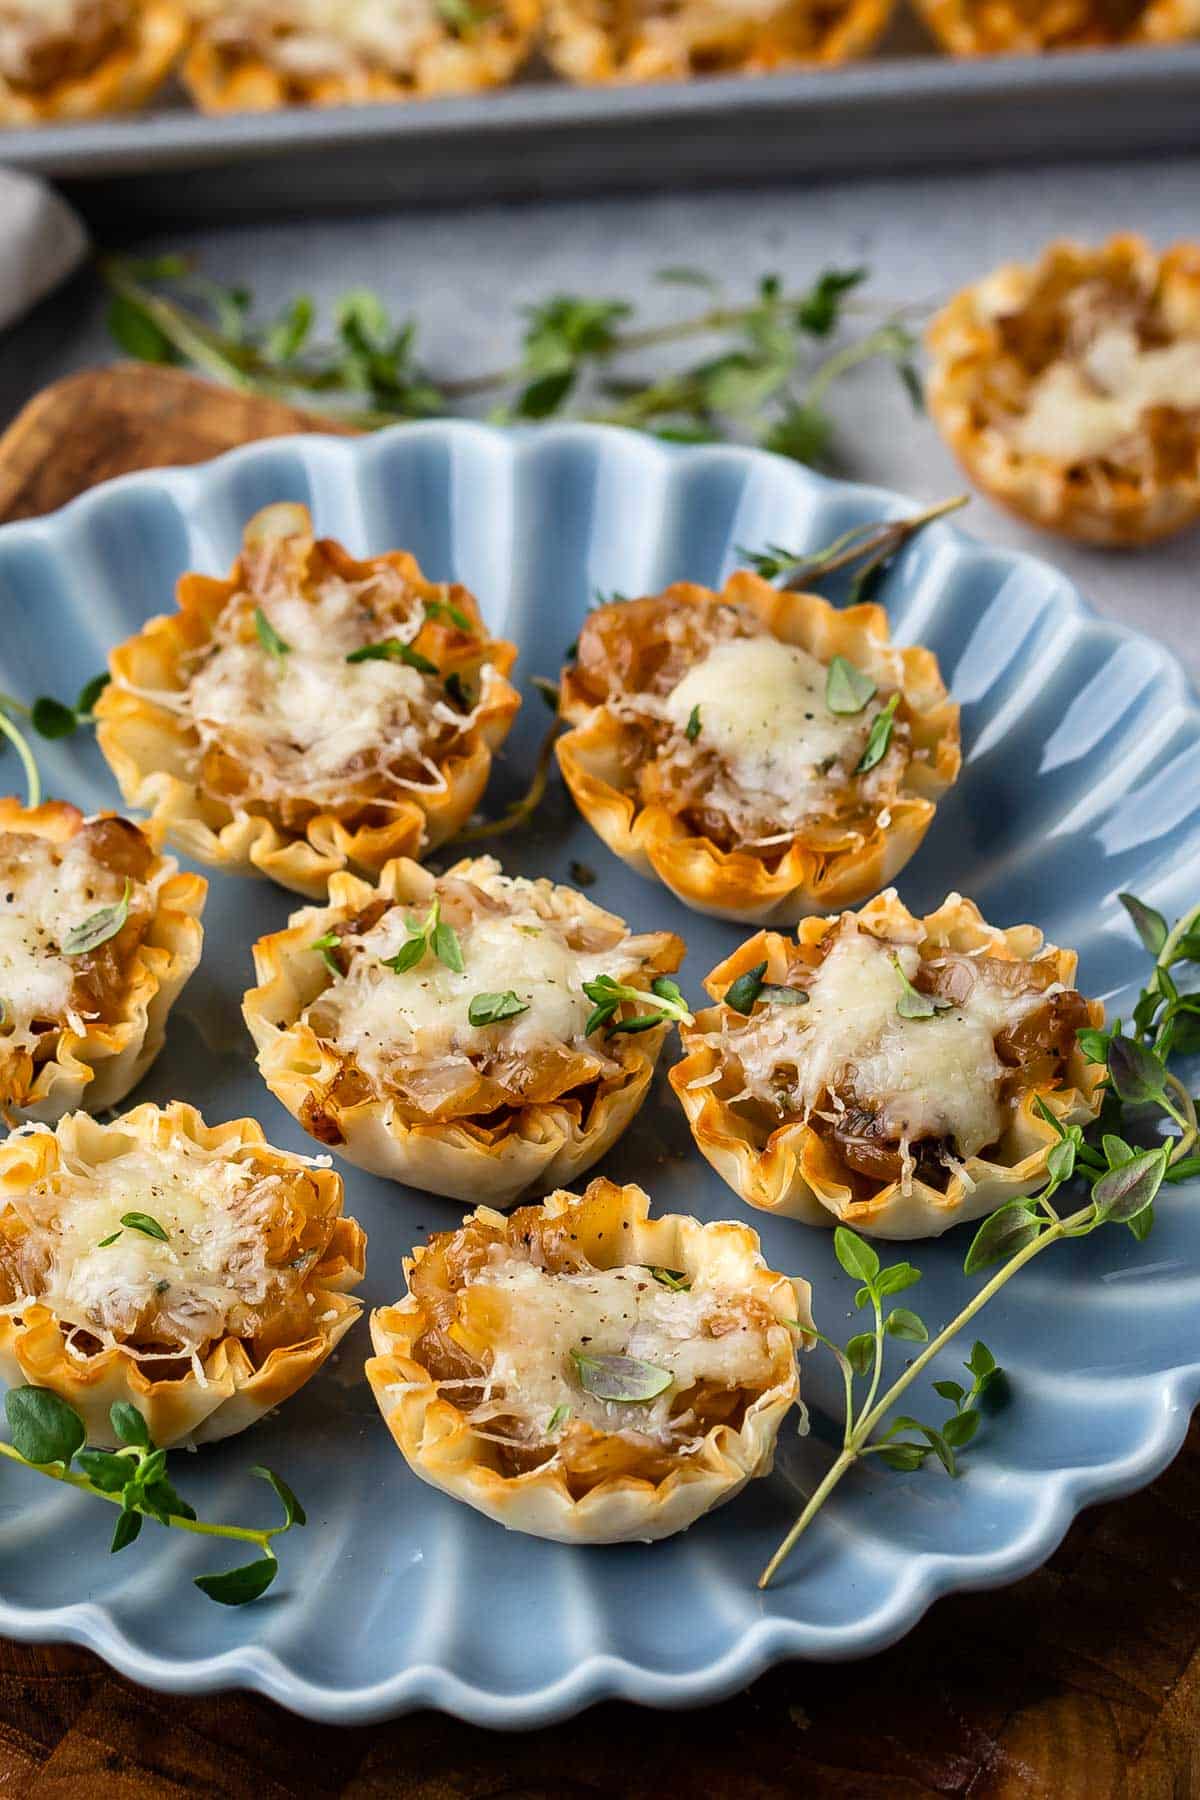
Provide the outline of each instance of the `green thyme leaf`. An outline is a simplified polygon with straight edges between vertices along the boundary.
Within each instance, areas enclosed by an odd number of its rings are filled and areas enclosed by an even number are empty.
[[[348,664],[358,664],[371,661],[386,661],[400,663],[429,676],[439,676],[437,665],[406,642],[392,638],[365,645],[348,654],[345,659]]]
[[[486,992],[475,995],[469,1003],[468,1012],[469,1023],[474,1027],[484,1027],[502,1022],[520,1015],[529,1010],[529,1003],[522,1001],[512,989],[502,993]]]
[[[90,719],[100,696],[110,684],[112,676],[106,671],[102,671],[87,682],[81,689],[75,703],[75,712],[81,720]]]
[[[254,614],[255,631],[262,648],[277,660],[281,660],[291,652],[291,647],[276,630],[261,606],[256,606]]]
[[[937,1012],[948,1009],[952,1003],[944,998],[926,994],[916,989],[905,972],[897,954],[893,953],[890,959],[901,984],[901,993],[896,1006],[896,1013],[904,1019],[920,1020],[934,1017]]]
[[[877,1346],[874,1332],[867,1332],[852,1336],[845,1346],[846,1357],[855,1373],[863,1376],[873,1367]]]
[[[119,934],[128,919],[132,889],[132,882],[126,877],[122,899],[117,903],[101,909],[67,932],[62,942],[62,955],[71,957],[91,952]]]
[[[971,1408],[957,1413],[946,1421],[942,1428],[943,1440],[955,1450],[964,1447],[975,1437],[980,1421],[980,1414]]]
[[[561,1403],[555,1408],[550,1417],[545,1428],[545,1436],[552,1436],[558,1433],[569,1421],[572,1415],[572,1409],[567,1403]]]
[[[875,695],[877,688],[875,681],[841,655],[834,655],[828,667],[826,686],[826,706],[836,714],[853,715],[861,711]]]
[[[121,1230],[117,1230],[102,1239],[98,1241],[97,1247],[103,1248],[108,1247],[117,1241],[123,1234]]]
[[[1159,1056],[1132,1038],[1117,1034],[1109,1043],[1107,1062],[1110,1081],[1119,1098],[1126,1103],[1137,1104],[1160,1100],[1164,1094],[1166,1073]]]
[[[908,1341],[921,1342],[928,1342],[928,1331],[923,1321],[914,1313],[904,1308],[895,1308],[886,1316],[884,1328],[888,1334]]]
[[[745,1016],[750,1015],[762,991],[767,964],[765,960],[745,972],[732,983],[724,995],[724,1003],[734,1011]]]
[[[110,1420],[114,1434],[120,1442],[130,1447],[143,1448],[152,1447],[147,1424],[137,1407],[128,1402],[117,1402],[110,1408]]]
[[[384,960],[384,965],[397,973],[405,973],[423,959],[429,948],[428,938],[419,932],[407,940],[392,958]]]
[[[1110,1171],[1096,1182],[1092,1190],[1092,1198],[1096,1211],[1097,1222],[1129,1223],[1151,1205],[1164,1178],[1167,1164],[1167,1150],[1160,1148],[1144,1152]]]
[[[855,770],[856,774],[867,773],[884,758],[890,744],[896,711],[901,697],[896,692],[889,700],[872,722],[866,745]]]
[[[142,1514],[134,1510],[124,1509],[118,1516],[110,1545],[110,1554],[116,1554],[134,1542],[141,1531],[143,1520]]]
[[[699,703],[691,709],[685,729],[685,736],[688,742],[694,743],[701,733],[701,715]]]
[[[876,1452],[881,1462],[896,1472],[912,1472],[920,1469],[929,1453],[928,1449],[916,1444],[901,1443],[880,1446]]]
[[[130,1472],[130,1463],[128,1458],[118,1454],[100,1450],[83,1448],[76,1453],[77,1466],[101,1492],[118,1492],[126,1485]]]
[[[834,1233],[834,1247],[837,1260],[846,1273],[868,1285],[873,1284],[880,1270],[879,1257],[870,1244],[847,1227],[838,1225]]]
[[[82,1418],[65,1400],[50,1390],[29,1385],[9,1389],[5,1396],[5,1409],[13,1447],[26,1461],[41,1466],[60,1464],[67,1467],[86,1441],[86,1431]]]
[[[1040,1235],[1046,1222],[1031,1212],[1029,1201],[1016,1200],[1007,1203],[987,1218],[977,1233],[969,1249],[963,1265],[965,1274],[972,1274],[1014,1255]]]
[[[329,929],[309,945],[310,950],[320,955],[330,973],[340,979],[343,972],[332,953],[341,946],[341,938],[335,930]]]
[[[465,966],[461,946],[456,933],[450,925],[439,920],[432,933],[432,948],[437,959],[453,972],[463,974]]]
[[[169,1234],[157,1220],[145,1213],[134,1211],[121,1216],[122,1226],[136,1231],[148,1237],[164,1242],[169,1242]]]
[[[430,619],[448,619],[459,631],[471,636],[475,635],[475,626],[465,612],[448,601],[435,598],[423,601],[423,609],[426,617]]]
[[[248,1603],[260,1597],[270,1587],[278,1572],[278,1563],[272,1555],[243,1566],[219,1574],[194,1577],[194,1584],[211,1599],[223,1605],[236,1606]]]
[[[1168,934],[1168,925],[1163,915],[1130,893],[1120,892],[1118,898],[1130,917],[1147,952],[1156,959],[1164,947]]]
[[[73,735],[78,728],[79,720],[75,711],[61,702],[48,696],[40,696],[33,702],[30,717],[34,729],[39,735],[48,740],[62,739]]]
[[[295,1493],[284,1479],[274,1471],[263,1465],[254,1465],[249,1472],[270,1485],[284,1509],[285,1524],[277,1530],[284,1533],[295,1526],[304,1527],[307,1523],[307,1516]]]
[[[604,1401],[619,1403],[648,1403],[671,1386],[674,1378],[669,1371],[630,1356],[611,1354],[589,1353],[581,1349],[572,1349],[570,1353],[580,1386],[594,1397]]]
[[[691,1279],[683,1272],[655,1266],[649,1269],[653,1279],[671,1291],[690,1291],[691,1285]]]

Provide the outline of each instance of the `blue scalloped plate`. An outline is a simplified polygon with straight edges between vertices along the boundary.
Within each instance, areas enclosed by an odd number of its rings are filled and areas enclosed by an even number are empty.
[[[214,1558],[191,1538],[150,1528],[132,1551],[110,1561],[106,1510],[17,1469],[0,1473],[0,1633],[84,1643],[143,1684],[189,1692],[246,1685],[316,1718],[356,1723],[430,1704],[492,1726],[535,1726],[614,1694],[657,1705],[698,1705],[738,1688],[777,1659],[861,1657],[900,1637],[941,1592],[1014,1580],[1048,1555],[1082,1505],[1147,1483],[1175,1453],[1200,1390],[1200,1228],[1195,1191],[1173,1190],[1146,1245],[1117,1229],[1054,1252],[1029,1270],[988,1316],[986,1337],[1012,1376],[1013,1402],[985,1425],[957,1483],[937,1471],[852,1474],[769,1593],[754,1578],[829,1459],[837,1389],[822,1352],[805,1363],[813,1435],[786,1427],[775,1474],[677,1540],[583,1552],[508,1534],[411,1477],[381,1424],[360,1373],[368,1338],[361,1324],[320,1377],[253,1435],[200,1453],[179,1478],[205,1516],[256,1518],[270,1499],[244,1472],[253,1457],[280,1468],[305,1500],[311,1523],[285,1541],[279,1586],[258,1605],[226,1612],[189,1585]],[[555,428],[519,435],[439,422],[355,442],[307,437],[250,447],[201,469],[137,475],[96,490],[53,518],[0,530],[1,686],[22,693],[71,693],[148,614],[167,609],[181,570],[225,571],[251,512],[281,497],[311,502],[319,528],[361,553],[406,545],[433,576],[468,583],[494,629],[520,642],[519,676],[555,676],[595,588],[645,593],[681,577],[717,586],[736,563],[736,546],[775,540],[814,548],[855,522],[913,510],[895,494],[829,482],[786,462],[738,449],[672,449],[604,428]],[[1193,897],[1200,839],[1200,720],[1179,666],[1157,644],[1096,619],[1052,568],[936,525],[908,548],[883,592],[897,638],[931,645],[963,710],[966,768],[900,888],[918,912],[960,888],[999,924],[1031,919],[1082,954],[1082,986],[1121,1008],[1144,960],[1115,896],[1130,887],[1172,915]],[[214,881],[204,962],[173,1016],[168,1046],[139,1097],[194,1100],[212,1121],[251,1112],[287,1147],[311,1146],[258,1080],[238,1010],[254,937],[285,922],[290,899],[265,883]],[[596,868],[595,895],[643,929],[673,928],[687,939],[686,990],[739,940],[739,929],[701,918],[623,869],[556,794],[534,830],[503,847],[510,869],[567,879],[572,857]],[[663,1082],[606,1169],[645,1184],[659,1208],[722,1218],[743,1210],[694,1151],[681,1113]],[[462,1209],[345,1169],[348,1205],[370,1231],[369,1303],[397,1297],[402,1253],[425,1232],[455,1224]],[[851,1296],[824,1233],[754,1214],[770,1264],[809,1276],[823,1329],[844,1335]],[[951,1316],[965,1297],[962,1232],[920,1248],[920,1309],[931,1324]],[[115,791],[93,744],[47,748],[48,786],[88,808],[113,803]],[[532,696],[493,783],[492,807],[519,790],[547,718]]]

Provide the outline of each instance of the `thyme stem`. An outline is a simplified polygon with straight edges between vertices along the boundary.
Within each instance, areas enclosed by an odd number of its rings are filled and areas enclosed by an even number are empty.
[[[121,1508],[124,1503],[120,1492],[108,1492],[95,1485],[86,1476],[56,1464],[32,1464],[9,1443],[0,1441],[0,1454],[24,1467]],[[255,1529],[188,1519],[179,1515],[168,1514],[169,1526],[197,1535],[221,1537],[253,1543],[268,1555],[275,1557],[270,1541],[282,1527]]]
[[[758,1588],[765,1589],[834,1489],[866,1450],[871,1433],[908,1387],[1011,1278],[1045,1249],[1091,1219],[1096,1208],[1090,1203],[1078,1212],[1049,1226],[1047,1230],[1013,1255],[970,1300],[944,1329],[934,1337],[873,1406],[869,1398],[844,1447],[758,1579]]]

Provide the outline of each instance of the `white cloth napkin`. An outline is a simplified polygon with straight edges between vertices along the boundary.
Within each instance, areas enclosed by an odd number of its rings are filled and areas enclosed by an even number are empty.
[[[76,269],[86,256],[89,246],[87,234],[79,218],[61,197],[41,181],[16,171],[0,169],[0,330],[14,322]]]

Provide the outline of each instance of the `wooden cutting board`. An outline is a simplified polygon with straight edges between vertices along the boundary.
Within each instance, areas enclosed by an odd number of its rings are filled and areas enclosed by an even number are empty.
[[[244,1694],[196,1700],[150,1694],[113,1674],[87,1652],[0,1643],[0,1790],[37,1796],[138,1796],[388,1796],[522,1800],[728,1795],[739,1800],[803,1800],[828,1795],[864,1800],[969,1795],[972,1800],[1188,1800],[1200,1792],[1200,1429],[1194,1427],[1182,1455],[1150,1490],[1083,1515],[1046,1567],[1010,1589],[946,1599],[894,1650],[857,1665],[777,1668],[741,1696],[696,1714],[661,1715],[612,1704],[540,1734],[502,1737],[429,1713],[370,1730],[316,1727]],[[177,370],[122,366],[73,376],[36,399],[0,440],[0,520],[52,510],[100,480],[141,467],[196,462],[252,439],[321,428],[318,421],[274,402],[222,391]]]

